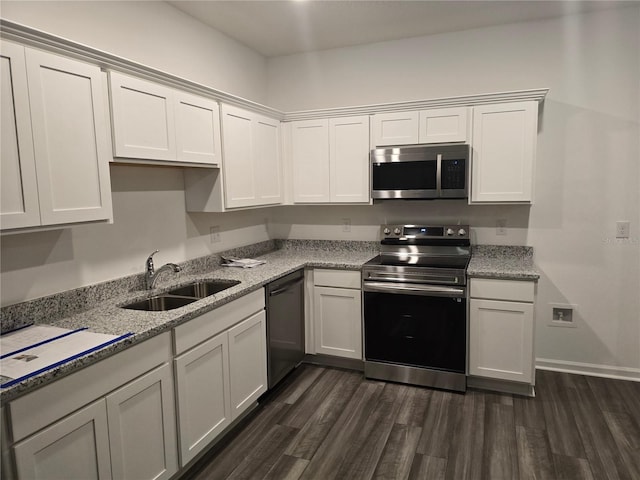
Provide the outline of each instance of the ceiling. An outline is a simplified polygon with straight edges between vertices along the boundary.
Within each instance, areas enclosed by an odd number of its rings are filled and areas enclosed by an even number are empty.
[[[385,0],[215,0],[185,1],[178,0],[167,2],[176,8],[236,40],[267,57],[277,56],[342,47],[512,23],[543,19],[634,4],[637,0],[580,1],[576,0],[554,1],[541,0],[515,1],[455,0]]]

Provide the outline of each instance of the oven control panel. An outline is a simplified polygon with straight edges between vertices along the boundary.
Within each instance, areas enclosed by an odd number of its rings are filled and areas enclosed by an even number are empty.
[[[439,225],[435,226],[401,225],[385,225],[381,227],[381,235],[382,239],[399,239],[403,238],[410,239],[444,239],[448,238],[465,239],[469,238],[469,225]]]

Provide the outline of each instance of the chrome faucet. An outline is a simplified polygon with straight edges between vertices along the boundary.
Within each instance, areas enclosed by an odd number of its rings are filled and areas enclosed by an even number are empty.
[[[168,263],[164,265],[157,270],[154,269],[153,256],[160,251],[156,250],[149,255],[146,261],[145,276],[145,283],[147,289],[153,289],[158,277],[162,272],[170,269],[176,273],[181,271],[181,267],[174,263]]]

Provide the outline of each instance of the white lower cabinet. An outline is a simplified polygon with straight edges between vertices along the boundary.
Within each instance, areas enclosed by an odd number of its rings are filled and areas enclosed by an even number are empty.
[[[41,432],[17,444],[14,449],[18,478],[31,479],[112,479],[109,450],[109,440],[106,409],[103,400],[94,403],[52,425]]]
[[[178,469],[173,380],[173,374],[170,364],[166,364],[107,396],[106,401],[112,474],[114,479],[169,479]]]
[[[266,333],[266,315],[265,310],[257,313],[248,319],[232,328],[228,332],[229,349],[230,383],[231,405],[232,419],[236,418],[243,412],[267,390]]]
[[[17,479],[152,479],[161,480],[171,478],[178,471],[173,378],[170,360],[170,334],[164,334],[107,359],[20,398],[9,404],[15,444],[14,449]]]
[[[531,281],[497,280],[488,279],[470,279],[471,290],[469,332],[469,375],[477,377],[523,383],[533,385],[535,377],[534,356],[534,315],[535,283]]]
[[[191,320],[175,328],[175,348],[178,355],[175,360],[178,410],[178,426],[182,467],[186,465],[256,401],[267,389],[266,330],[264,291],[261,289]]]
[[[315,347],[315,353],[355,359],[362,359],[362,326],[361,315],[362,307],[361,296],[360,271],[332,270],[315,269],[314,274],[313,301],[313,316]]]
[[[186,464],[230,424],[231,420],[227,332],[225,332],[208,340],[199,346],[176,358],[175,363],[180,441],[181,463]]]

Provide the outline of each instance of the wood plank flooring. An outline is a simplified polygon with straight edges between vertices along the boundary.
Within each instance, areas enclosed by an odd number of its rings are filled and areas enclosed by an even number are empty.
[[[544,480],[585,479],[640,479],[640,383],[543,371],[537,371],[537,398],[530,398],[472,390],[462,394],[367,380],[358,372],[307,365],[302,365],[260,403],[255,411],[185,475],[188,480],[262,479],[291,480],[441,479],[450,480],[477,479],[540,479]]]

